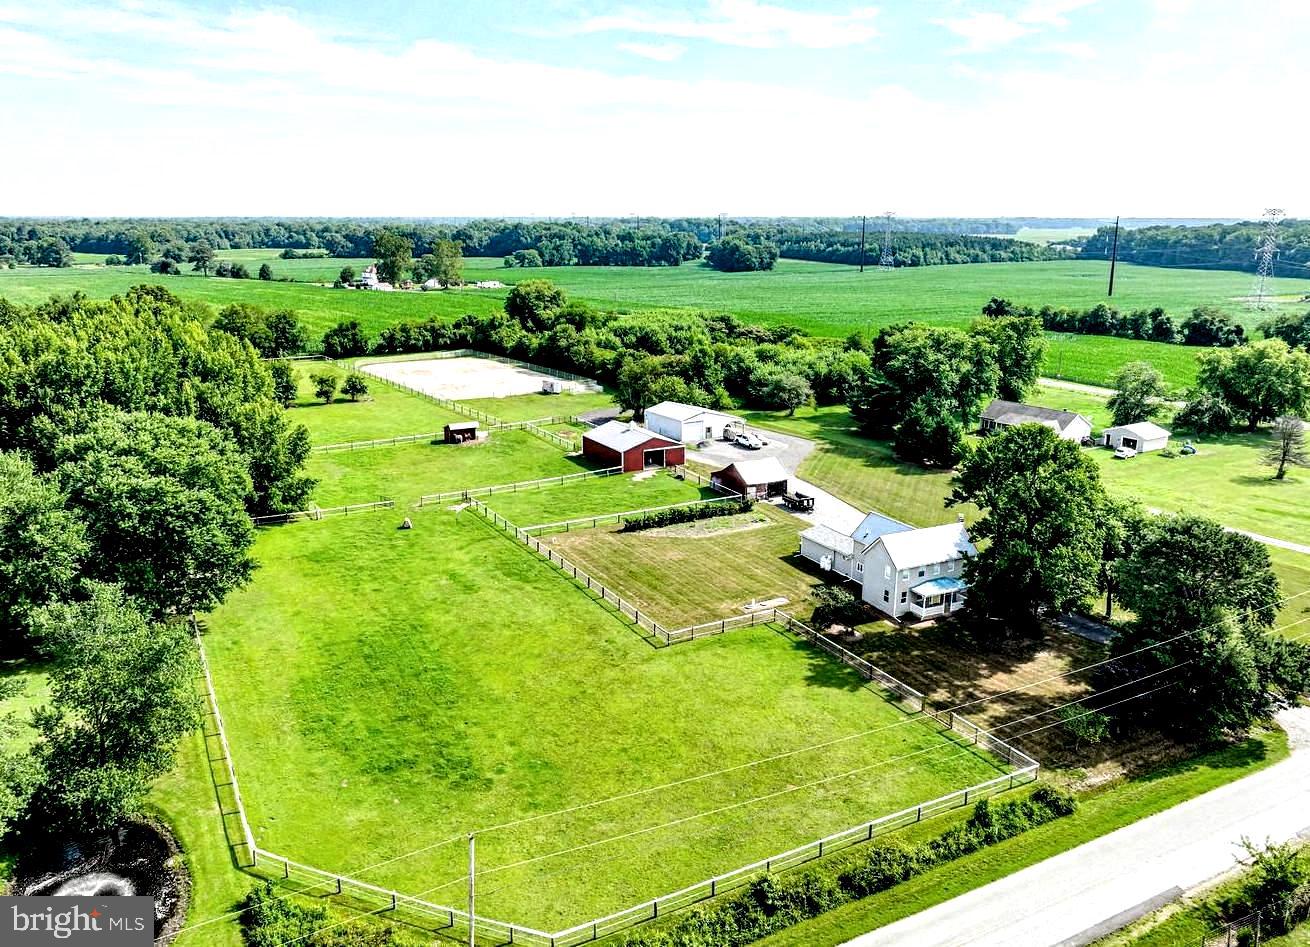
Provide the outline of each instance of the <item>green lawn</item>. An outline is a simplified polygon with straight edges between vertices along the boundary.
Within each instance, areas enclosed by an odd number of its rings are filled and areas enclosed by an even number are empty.
[[[37,732],[31,724],[31,712],[44,704],[50,693],[47,675],[41,665],[31,660],[0,660],[0,681],[17,681],[19,685],[18,693],[7,699],[0,700],[0,718],[13,714],[19,730],[8,744],[0,742],[0,751],[26,749],[36,738]]]
[[[1280,580],[1284,597],[1290,597],[1302,592],[1310,592],[1310,555],[1269,546],[1273,567]],[[1280,625],[1292,625],[1282,632],[1289,637],[1302,636],[1302,640],[1310,639],[1310,593],[1285,603],[1278,620]]]
[[[706,487],[700,487],[689,481],[675,478],[671,473],[662,471],[636,480],[639,475],[623,474],[600,478],[588,478],[528,491],[498,494],[482,498],[491,508],[517,525],[526,526],[683,503],[722,495]]]
[[[1279,761],[1288,755],[1286,736],[1281,730],[1252,737],[1234,746],[1156,770],[1080,798],[1080,809],[1074,814],[931,871],[886,891],[847,905],[758,942],[761,947],[835,947],[855,937],[941,903],[1158,812]],[[938,829],[926,826],[919,833]]]
[[[650,531],[623,533],[613,526],[552,535],[546,539],[551,546],[666,627],[674,628],[740,614],[745,603],[782,596],[790,600],[785,608],[803,619],[812,611],[809,591],[822,581],[797,554],[800,532],[809,524],[766,504],[758,505],[753,513]]]
[[[566,456],[561,449],[529,433],[520,431],[499,431],[478,442],[459,445],[433,444],[425,442],[347,451],[311,453],[306,472],[319,481],[311,499],[321,507],[368,502],[387,496],[402,504],[414,503],[420,496],[463,488],[515,482],[578,472],[589,467],[580,456]]]
[[[340,394],[340,384],[348,373],[348,366],[320,361],[296,361],[292,363],[299,382],[299,397],[289,412],[289,421],[307,426],[314,444],[332,444],[422,433],[439,433],[445,424],[467,418],[416,395],[389,385],[376,378],[366,377],[370,393],[358,402]],[[314,397],[314,388],[310,375],[330,374],[338,378],[338,394],[330,405]]]
[[[321,867],[359,873],[374,882],[448,901],[463,898],[464,832],[584,804],[886,725],[895,729],[754,767],[478,836],[480,912],[550,928],[615,909],[995,773],[995,765],[898,711],[853,672],[776,629],[761,627],[671,648],[652,648],[622,621],[537,557],[474,515],[422,509],[408,532],[382,517],[369,516],[263,531],[256,549],[262,565],[253,582],[210,616],[206,641],[253,828],[260,846]],[[872,765],[863,773],[708,816],[709,810]],[[505,871],[509,863],[633,832],[629,837]],[[912,767],[893,760],[922,750]]]
[[[1102,448],[1091,452],[1100,465],[1103,480],[1110,492],[1139,499],[1144,505],[1168,512],[1185,512],[1209,517],[1230,526],[1286,540],[1310,542],[1310,470],[1293,469],[1282,482],[1271,479],[1272,470],[1260,463],[1271,438],[1263,431],[1255,434],[1197,435],[1190,436],[1197,449],[1196,455],[1167,457],[1160,452],[1148,452],[1126,461],[1115,460],[1111,451]],[[1184,438],[1178,437],[1170,444],[1177,450]]]
[[[750,424],[816,440],[817,447],[801,464],[798,475],[863,510],[876,510],[916,526],[938,525],[952,521],[962,512],[970,522],[978,515],[972,504],[946,508],[945,500],[950,491],[951,472],[923,468],[898,462],[887,442],[872,440],[860,434],[846,406],[839,405],[811,409],[801,408],[791,418],[780,412],[746,412],[744,416]]]
[[[551,395],[541,394],[526,394],[494,398],[468,399],[460,403],[485,412],[506,421],[534,420],[554,416],[567,417],[589,411],[615,407],[612,396],[604,392],[580,392]]]

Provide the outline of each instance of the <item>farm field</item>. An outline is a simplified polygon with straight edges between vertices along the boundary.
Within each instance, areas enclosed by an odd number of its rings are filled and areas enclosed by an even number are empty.
[[[369,394],[355,402],[340,393],[340,383],[349,375],[349,367],[341,363],[308,360],[291,362],[299,384],[299,396],[288,413],[288,419],[307,428],[314,444],[333,444],[423,433],[439,433],[447,422],[468,420],[465,417],[431,402],[395,388],[375,378],[368,377]],[[311,375],[330,374],[338,378],[338,393],[330,405],[315,397]]]
[[[809,592],[824,580],[808,570],[797,554],[799,533],[807,524],[769,504],[758,504],[752,513],[652,530],[625,533],[612,526],[551,535],[547,543],[666,627],[674,628],[741,614],[741,606],[755,600],[786,597],[790,602],[782,608],[805,620],[813,609]]]
[[[660,471],[648,476],[625,474],[576,480],[527,491],[498,494],[480,498],[494,511],[521,527],[554,523],[576,518],[632,511],[639,509],[691,502],[723,495],[710,489],[676,477],[669,472]]]
[[[457,445],[420,443],[346,451],[312,453],[305,472],[319,481],[312,498],[321,507],[374,501],[384,494],[406,506],[423,495],[470,487],[509,483],[579,472],[590,466],[579,457],[566,456],[560,448],[524,431],[502,431],[476,443]]]
[[[994,764],[905,716],[853,672],[767,626],[658,650],[532,553],[473,515],[422,509],[411,531],[398,531],[389,516],[370,515],[263,531],[256,547],[263,569],[209,619],[206,640],[256,840],[264,848],[439,901],[462,898],[465,831],[479,829],[479,911],[544,928],[582,920],[996,773]],[[589,806],[608,797],[889,725],[895,729],[630,799]],[[808,789],[806,784],[864,766],[870,770]],[[797,786],[760,810],[747,800]],[[490,826],[530,818],[516,829],[492,830]],[[569,806],[587,806],[564,816],[547,813]],[[918,753],[914,767],[891,762]],[[728,802],[744,805],[710,816]]]
[[[576,297],[606,308],[680,307],[730,312],[748,321],[798,325],[817,335],[843,337],[856,329],[875,330],[884,325],[910,320],[943,325],[966,325],[993,294],[1022,304],[1085,307],[1104,301],[1105,263],[1092,261],[944,266],[858,273],[855,267],[783,260],[773,272],[724,274],[698,264],[667,268],[569,267],[506,270],[493,260],[466,260],[465,278],[516,281],[533,278],[552,279]],[[0,296],[25,303],[79,290],[100,298],[145,281],[162,283],[178,294],[219,306],[235,301],[297,309],[315,337],[340,321],[356,319],[371,336],[394,322],[500,311],[506,290],[423,293],[380,293],[338,290],[305,284],[157,276],[138,268],[83,267],[59,270],[26,267],[0,271]],[[1122,264],[1118,270],[1114,303],[1122,309],[1160,305],[1179,318],[1199,304],[1217,305],[1252,329],[1266,316],[1249,312],[1238,300],[1250,290],[1248,273],[1152,268]],[[1105,385],[1124,362],[1143,358],[1157,364],[1173,388],[1187,388],[1195,379],[1195,348],[1105,337],[1052,334],[1045,374]],[[1272,290],[1284,299],[1279,308],[1300,313],[1306,304],[1294,301],[1310,292],[1310,280],[1277,279]],[[315,264],[320,261],[278,261]]]

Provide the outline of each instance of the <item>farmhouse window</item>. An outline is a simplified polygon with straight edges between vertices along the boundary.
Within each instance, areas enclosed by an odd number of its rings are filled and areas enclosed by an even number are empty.
[[[918,577],[924,577],[926,574],[926,569],[921,567],[918,571]]]
[[[884,566],[884,579],[890,580],[892,576],[892,572],[891,568],[889,564]]]
[[[942,564],[938,563],[933,565],[933,573],[935,577],[941,574],[941,565]]]
[[[900,603],[904,604],[907,600],[907,592],[903,590],[900,594]]]
[[[948,573],[953,573],[955,569],[955,562],[956,561],[952,560],[947,563],[947,569]]]
[[[856,562],[856,573],[862,573],[864,567],[862,562]]]
[[[890,601],[890,593],[888,589],[883,589],[883,601],[886,603]]]

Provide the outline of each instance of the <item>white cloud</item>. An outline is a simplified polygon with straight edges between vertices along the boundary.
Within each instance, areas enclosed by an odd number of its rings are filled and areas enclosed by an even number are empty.
[[[844,13],[827,13],[793,9],[750,0],[711,0],[708,13],[700,16],[689,16],[644,9],[593,17],[582,22],[569,30],[576,33],[625,32],[710,41],[721,44],[757,48],[776,48],[790,46],[818,49],[863,45],[879,35],[874,24],[878,11],[871,7],[854,8]]]
[[[655,43],[626,42],[617,44],[619,49],[640,57],[660,62],[672,62],[681,57],[685,52],[685,47],[675,43]]]
[[[1031,0],[1012,15],[996,11],[977,11],[965,16],[941,19],[934,21],[965,40],[967,45],[957,52],[979,53],[987,52],[1047,29],[1068,27],[1068,14],[1092,4],[1097,0]]]

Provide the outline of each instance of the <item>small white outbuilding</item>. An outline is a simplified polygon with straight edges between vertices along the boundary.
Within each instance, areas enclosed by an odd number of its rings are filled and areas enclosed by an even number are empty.
[[[1158,450],[1165,448],[1170,437],[1169,431],[1149,421],[1135,423],[1107,428],[1101,435],[1104,446],[1114,449],[1122,447],[1133,449],[1139,453],[1147,451]]]

